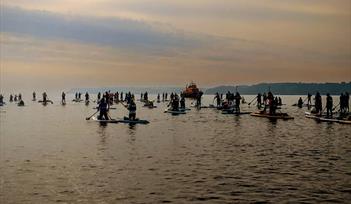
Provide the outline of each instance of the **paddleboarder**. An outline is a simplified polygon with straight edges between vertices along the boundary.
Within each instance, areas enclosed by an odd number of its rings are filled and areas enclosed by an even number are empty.
[[[46,103],[47,101],[47,95],[45,91],[42,95],[43,97],[43,103]]]
[[[85,100],[86,102],[89,101],[90,96],[89,95],[87,91],[85,95]]]
[[[108,113],[109,109],[109,105],[108,102],[107,102],[105,97],[103,98],[102,98],[99,104],[98,109],[100,113],[98,117],[99,120],[109,120]]]
[[[129,111],[129,120],[133,121],[136,120],[136,112],[137,108],[133,98],[132,99],[131,97],[130,102],[127,106],[127,108]]]
[[[345,112],[349,112],[350,108],[349,107],[349,103],[350,97],[348,92],[346,92],[345,95]]]
[[[303,104],[303,99],[300,97],[298,101],[297,107],[298,106],[300,108],[302,108]]]
[[[235,99],[235,105],[234,110],[236,113],[240,113],[240,103],[242,98],[240,94],[238,93],[240,92],[236,92],[234,99]]]
[[[330,118],[328,117],[332,118],[333,114],[333,100],[329,93],[327,93],[326,104],[327,114],[327,118]]]
[[[175,111],[179,111],[179,98],[177,94],[175,94],[174,96],[173,94],[172,105],[172,110]]]
[[[309,106],[312,105],[311,98],[312,96],[309,92],[307,96],[308,100],[308,104]]]
[[[201,108],[201,100],[203,93],[201,90],[197,95],[196,99],[197,101],[196,102],[196,106],[197,108]]]
[[[261,93],[258,93],[257,98],[257,106],[259,110],[262,106],[262,97]]]
[[[181,96],[180,105],[181,109],[185,110],[186,106],[185,108],[185,98],[184,94],[181,94]]]
[[[218,92],[217,92],[214,98],[215,101],[216,99],[216,105],[218,108],[221,104],[221,98]]]
[[[64,104],[66,103],[66,96],[65,92],[62,92],[61,98],[62,96],[61,103]]]
[[[317,92],[315,96],[315,110],[317,114],[321,115],[322,113],[322,108],[323,110],[322,105],[322,100],[321,96],[319,92]]]

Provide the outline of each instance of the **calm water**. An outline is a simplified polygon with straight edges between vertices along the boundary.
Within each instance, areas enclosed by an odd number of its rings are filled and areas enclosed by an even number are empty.
[[[257,118],[246,115],[241,116],[223,115],[214,109],[191,110],[187,115],[173,116],[163,113],[166,105],[161,103],[157,109],[151,110],[143,107],[138,103],[138,117],[149,120],[150,124],[131,127],[123,124],[112,124],[104,125],[84,119],[93,113],[92,105],[76,104],[70,103],[63,107],[57,103],[45,107],[37,103],[26,100],[26,107],[17,107],[14,103],[0,108],[0,203],[211,203],[262,202],[275,203],[279,202],[330,203],[334,202],[347,203],[351,198],[351,126],[338,124],[320,123],[304,117],[304,110],[289,106],[298,100],[298,96],[283,96],[283,102],[289,104],[282,109],[294,116],[296,120],[272,122],[264,118]],[[111,110],[110,114],[113,118],[122,117],[128,113],[121,105],[115,105],[118,110]],[[212,103],[212,96],[206,96],[205,104]],[[255,110],[246,106],[242,105],[242,110]],[[253,96],[246,96],[248,102]]]

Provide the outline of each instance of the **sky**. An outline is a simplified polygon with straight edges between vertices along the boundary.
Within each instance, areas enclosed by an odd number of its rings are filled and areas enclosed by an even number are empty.
[[[193,81],[204,87],[226,84],[236,85],[241,84],[253,84],[263,82],[332,82],[351,81],[351,0],[345,0],[191,0],[70,0],[1,0],[0,25],[0,79],[1,90],[12,90],[45,88],[67,89],[75,87],[140,86],[162,86],[169,85],[182,86]]]

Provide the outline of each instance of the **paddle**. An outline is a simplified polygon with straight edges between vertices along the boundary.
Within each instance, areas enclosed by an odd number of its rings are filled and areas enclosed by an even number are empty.
[[[121,101],[120,103],[123,107],[127,109],[127,106]]]
[[[97,110],[94,114],[89,117],[86,118],[86,120],[90,120],[93,116],[99,112],[99,110]]]
[[[305,102],[308,98],[308,95],[303,101],[303,105]]]
[[[335,107],[333,107],[332,111],[333,111],[340,105],[340,101]]]
[[[256,99],[257,99],[257,95],[250,103],[247,104],[250,106],[252,102]]]

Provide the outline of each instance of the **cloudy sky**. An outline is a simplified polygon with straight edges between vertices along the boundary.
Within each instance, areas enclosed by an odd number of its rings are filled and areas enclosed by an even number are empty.
[[[1,0],[0,36],[1,78],[1,90],[44,87],[51,88],[92,87],[107,86],[178,85],[182,86],[193,80],[201,86],[212,86],[222,84],[251,84],[261,82],[338,82],[351,80],[351,0],[210,0],[83,0]]]

